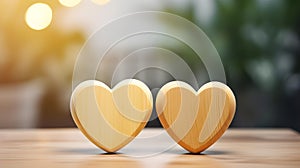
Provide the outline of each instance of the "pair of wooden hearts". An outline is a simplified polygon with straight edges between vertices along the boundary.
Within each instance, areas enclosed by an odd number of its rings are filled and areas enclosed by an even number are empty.
[[[143,82],[133,79],[129,79],[121,82],[111,89],[103,83],[95,80],[86,81],[78,85],[74,91],[71,98],[71,114],[77,126],[89,140],[102,149],[108,152],[114,152],[123,147],[136,137],[140,131],[144,128],[151,115],[153,104],[152,94],[148,88]],[[236,104],[234,95],[228,86],[219,82],[210,82],[202,86],[197,92],[189,85],[183,82],[177,81],[173,81],[163,86],[158,93],[156,101],[156,109],[160,121],[171,137],[180,145],[187,150],[193,153],[198,153],[206,149],[219,139],[229,126],[234,116]]]

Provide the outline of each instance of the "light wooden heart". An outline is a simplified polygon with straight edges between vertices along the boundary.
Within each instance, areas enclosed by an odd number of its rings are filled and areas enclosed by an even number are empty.
[[[146,85],[140,81],[133,79],[129,79],[121,82],[115,86],[112,90],[102,82],[93,80],[86,81],[77,86],[72,95],[70,104],[72,117],[78,127],[87,138],[97,146],[108,152],[114,152],[123,147],[136,137],[145,126],[151,114],[153,105],[152,94]]]
[[[228,86],[219,82],[210,82],[202,86],[197,93],[189,84],[179,81],[175,81],[168,83],[162,87],[157,96],[156,103],[156,108],[160,122],[174,140],[185,149],[193,153],[197,153],[202,152],[218,140],[229,126],[235,113],[236,103],[234,95]]]

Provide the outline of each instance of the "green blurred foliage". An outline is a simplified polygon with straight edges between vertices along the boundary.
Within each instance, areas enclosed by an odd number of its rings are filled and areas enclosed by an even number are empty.
[[[223,62],[226,72],[228,85],[232,87],[237,97],[238,108],[233,124],[235,126],[256,126],[291,127],[300,130],[300,109],[299,105],[300,99],[300,15],[300,1],[294,0],[222,0],[206,1],[206,5],[201,1],[193,0],[195,1],[187,1],[188,5],[182,10],[171,5],[166,6],[165,11],[171,13],[184,17],[199,26],[208,36],[217,48]],[[193,61],[193,52],[189,49],[183,47],[180,54],[194,67],[202,67],[197,62]],[[212,14],[207,18],[203,19],[203,14],[202,10]],[[209,2],[208,10],[206,9]]]

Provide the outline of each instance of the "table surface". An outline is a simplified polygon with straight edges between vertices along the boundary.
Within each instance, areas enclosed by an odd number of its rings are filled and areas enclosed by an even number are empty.
[[[270,167],[300,167],[300,135],[296,132],[289,129],[230,129],[212,146],[207,150],[201,154],[189,154],[165,135],[165,131],[161,129],[151,129],[147,128],[142,131],[136,139],[116,154],[108,154],[98,148],[91,143],[82,135],[78,129],[31,129],[27,130],[9,129],[0,130],[0,168],[13,167],[53,167],[51,168],[60,167],[124,167],[128,168],[149,167],[161,168],[170,167]]]

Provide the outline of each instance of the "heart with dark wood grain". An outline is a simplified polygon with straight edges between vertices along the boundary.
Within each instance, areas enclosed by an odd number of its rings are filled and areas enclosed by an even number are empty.
[[[73,92],[70,103],[72,116],[77,126],[88,139],[97,146],[108,152],[114,152],[123,147],[136,137],[145,126],[151,115],[153,105],[151,92],[145,84],[140,81],[133,79],[129,79],[121,82],[111,89],[102,82],[93,80],[82,82],[84,83],[79,84]]]
[[[197,92],[187,83],[179,81],[174,81],[169,83],[168,83],[161,88],[157,96],[156,103],[156,108],[160,122],[167,131],[170,136],[180,145],[187,150],[193,153],[198,153],[203,151],[209,147],[219,139],[229,126],[234,116],[236,105],[235,96],[228,86],[219,82],[210,82],[202,86]]]

